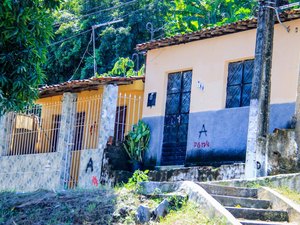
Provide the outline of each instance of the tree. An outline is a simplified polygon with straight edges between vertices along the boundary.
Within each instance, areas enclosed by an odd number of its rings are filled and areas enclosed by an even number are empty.
[[[169,34],[172,35],[175,33],[184,33],[198,30],[204,27],[208,27],[236,21],[242,19],[248,18],[249,16],[253,15],[253,9],[255,4],[254,0],[192,0],[174,0],[173,9],[170,13],[169,18],[172,18],[173,22],[169,28]]]
[[[144,75],[145,65],[142,65],[142,66],[139,71],[134,71],[134,67],[135,67],[134,63],[131,59],[122,57],[118,59],[118,60],[114,65],[113,69],[110,71],[109,72],[98,75],[98,77],[125,77],[140,76]]]
[[[51,37],[53,37],[52,28],[53,23],[51,10],[55,8],[58,4],[58,0],[24,0],[20,1],[8,0],[3,0],[0,6],[0,91],[0,114],[12,110],[18,111],[22,110],[27,105],[33,103],[38,96],[38,85],[43,83],[44,77],[42,66],[46,61],[47,46],[50,42]]]
[[[109,26],[95,29],[96,39],[96,50],[97,72],[100,74],[106,73],[112,69],[119,58],[131,57],[135,50],[136,44],[148,41],[150,40],[150,34],[145,27],[148,22],[152,22],[155,28],[163,27],[167,22],[167,14],[170,4],[168,0],[148,0],[128,1],[118,0],[110,1],[91,0],[87,1],[79,0],[80,1],[70,0],[68,5],[63,4],[60,10],[55,14],[56,22],[60,25],[56,31],[56,41],[64,40],[69,37],[90,29],[92,25],[104,23],[122,18],[125,21]],[[88,32],[75,38],[50,47],[49,56],[49,60],[45,69],[46,71],[49,84],[62,82],[71,79],[83,79],[88,78],[94,75],[93,68],[93,52],[92,45],[88,45],[92,33]],[[70,4],[71,1],[80,2],[80,8],[74,4]],[[156,37],[165,33],[163,29],[156,33]],[[140,56],[140,65],[143,65],[143,58]],[[87,53],[82,61],[82,57],[87,49]],[[75,5],[76,10],[69,5]],[[75,69],[80,65],[78,70]]]

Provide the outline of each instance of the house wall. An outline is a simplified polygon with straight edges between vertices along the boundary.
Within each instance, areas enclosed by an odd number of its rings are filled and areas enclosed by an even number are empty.
[[[97,148],[97,142],[99,127],[103,87],[99,87],[98,90],[83,91],[78,94],[76,108],[78,113],[85,113],[85,121],[82,133],[82,144],[85,149],[93,149]],[[118,106],[127,106],[127,110],[126,123],[128,124],[125,129],[126,134],[131,128],[130,124],[135,124],[142,116],[144,85],[143,81],[138,80],[133,82],[133,84],[119,86],[119,95],[123,96],[118,101]],[[42,114],[43,126],[43,132],[39,132],[39,141],[36,148],[36,153],[50,152],[52,137],[53,136],[52,121],[53,115],[61,115],[61,104],[57,104],[62,102],[62,94],[57,96],[42,98],[38,99],[36,103],[43,106]],[[137,100],[141,98],[140,104]],[[126,93],[126,99],[123,98]],[[134,100],[134,96],[136,96],[136,100]]]
[[[231,62],[254,58],[256,33],[256,29],[184,44],[151,50],[147,54],[147,60],[143,117],[150,125],[152,132],[150,147],[147,156],[147,164],[160,165],[163,131],[168,74],[173,72],[189,70],[193,71],[187,153],[186,164],[209,164],[215,161],[230,162],[244,161],[245,157],[249,107],[225,109],[228,65]],[[275,26],[274,46],[272,72],[271,105],[271,117],[270,132],[275,128],[285,128],[294,112],[298,80],[300,57],[300,33],[298,29],[300,25],[300,19],[285,23],[291,30],[288,34],[285,29],[279,25]],[[152,107],[147,107],[147,97],[150,92],[157,92],[156,105]],[[199,133],[202,129],[204,124],[207,136],[203,133],[199,139]],[[197,87],[198,82],[204,85],[204,91]]]

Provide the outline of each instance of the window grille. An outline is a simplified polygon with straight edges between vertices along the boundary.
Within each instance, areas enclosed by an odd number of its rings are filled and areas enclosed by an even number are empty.
[[[250,105],[251,90],[254,67],[254,60],[245,60],[247,61],[242,61],[231,63],[229,63],[228,68],[227,92],[226,99],[226,108],[230,108],[248,106]]]

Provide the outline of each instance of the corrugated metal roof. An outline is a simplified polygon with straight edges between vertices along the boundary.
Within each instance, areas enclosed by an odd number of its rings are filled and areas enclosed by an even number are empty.
[[[179,34],[174,36],[156,40],[136,45],[136,49],[139,51],[145,51],[169,46],[182,44],[194,41],[196,41],[216,37],[229,34],[253,29],[257,27],[257,18],[250,18],[252,19],[242,20],[232,23],[216,27],[205,29],[200,30],[195,32],[183,34]],[[280,14],[280,17],[283,22],[292,20],[300,18],[300,10],[291,10]]]

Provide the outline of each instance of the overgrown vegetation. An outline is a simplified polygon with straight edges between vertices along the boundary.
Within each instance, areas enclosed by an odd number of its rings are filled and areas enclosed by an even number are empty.
[[[276,191],[288,198],[296,203],[300,204],[300,191],[299,193],[300,189],[298,192],[292,190],[285,186],[280,187],[274,188]]]
[[[40,190],[35,192],[29,193],[0,192],[0,224],[6,225],[11,224],[25,225],[29,224],[36,225],[48,225],[58,224],[62,225],[81,224],[105,225],[108,224],[136,224],[136,216],[137,208],[141,205],[154,209],[166,198],[170,203],[168,208],[169,214],[165,219],[161,218],[157,221],[152,221],[148,224],[213,224],[220,225],[225,223],[216,219],[211,220],[201,213],[201,209],[194,204],[187,201],[187,197],[179,197],[175,196],[165,197],[158,196],[149,197],[139,194],[139,182],[148,180],[147,172],[137,171],[127,184],[119,186],[113,189],[109,189],[99,186],[92,190],[70,190],[59,192]]]
[[[131,178],[130,177],[128,181],[125,185],[124,183],[124,187],[126,187],[128,189],[138,190],[140,188],[139,185],[140,182],[144,182],[149,180],[148,175],[146,175],[150,172],[147,170],[144,171],[136,170],[133,174]]]
[[[66,225],[77,224],[110,224],[113,218],[112,214],[115,210],[117,202],[116,199],[116,194],[111,190],[102,188],[97,190],[72,190],[55,193],[51,191],[44,191],[42,190],[31,193],[21,194],[23,193],[5,192],[0,193],[0,224],[6,225],[15,224],[21,225],[36,224],[44,225],[49,224],[49,225],[58,224]]]
[[[197,224],[210,225],[224,225],[227,223],[221,219],[215,218],[216,219],[211,219],[204,215],[200,208],[195,203],[191,202],[187,202],[179,209],[170,211],[170,213],[158,223],[153,223],[155,224],[170,225],[193,225]]]

